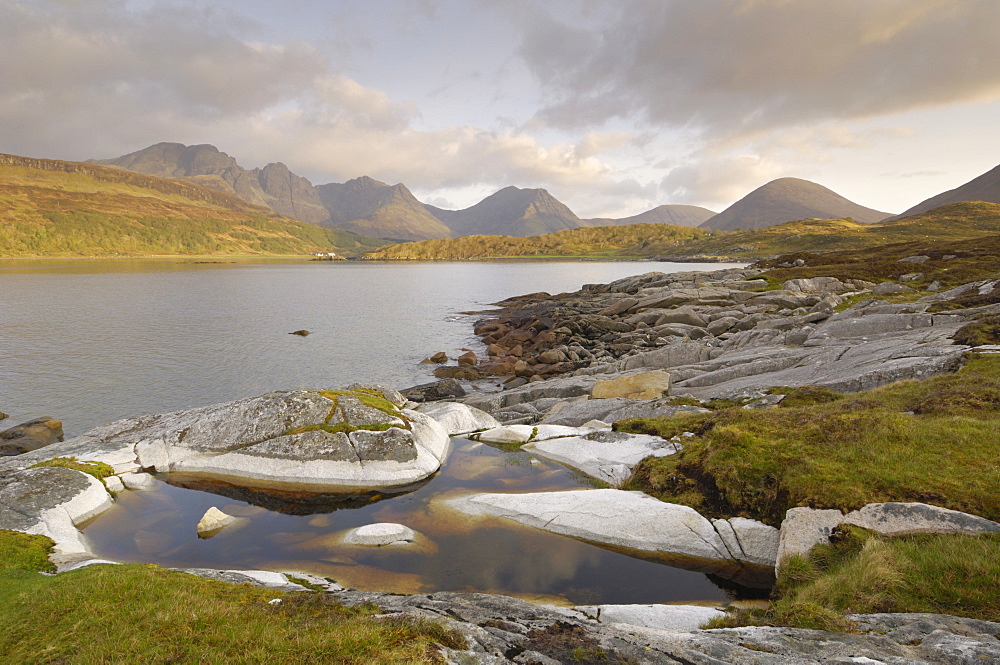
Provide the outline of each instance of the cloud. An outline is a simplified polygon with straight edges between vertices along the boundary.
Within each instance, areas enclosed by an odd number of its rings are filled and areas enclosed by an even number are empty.
[[[677,203],[690,203],[720,210],[764,184],[784,175],[782,166],[776,161],[749,154],[739,155],[727,155],[713,157],[702,157],[672,168],[660,183],[660,189],[665,200]]]
[[[588,28],[555,19],[541,8],[520,12],[523,35],[519,53],[548,94],[539,116],[556,128],[596,127],[612,118],[635,117],[653,125],[698,128],[710,139],[749,135],[779,127],[839,119],[861,119],[939,105],[1000,97],[1000,44],[995,31],[1000,22],[1000,3],[989,0],[846,0],[838,3],[825,0],[714,0],[703,2],[676,0],[624,0]]]

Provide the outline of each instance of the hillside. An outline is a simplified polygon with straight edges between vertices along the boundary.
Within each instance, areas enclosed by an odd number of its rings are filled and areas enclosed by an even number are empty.
[[[426,209],[402,183],[392,186],[368,177],[360,177],[341,184],[335,183],[320,185],[315,188],[322,203],[330,214],[330,218],[326,225],[372,237],[400,240],[416,240],[451,237],[452,231]]]
[[[704,231],[690,227],[680,227],[661,224],[637,224],[625,226],[589,227],[570,229],[532,237],[522,237],[473,235],[454,239],[429,240],[388,246],[365,256],[371,259],[398,260],[455,260],[530,257],[640,257],[648,246],[672,249],[685,241],[705,235]]]
[[[998,166],[955,189],[949,190],[925,200],[909,209],[899,216],[902,217],[922,213],[947,204],[971,201],[980,201],[996,203],[1000,203],[1000,164]]]
[[[96,164],[114,166],[138,173],[173,179],[189,179],[200,185],[234,195],[252,204],[267,207],[283,215],[319,225],[331,217],[309,181],[290,172],[284,164],[272,163],[261,169],[247,170],[240,166],[233,157],[208,144],[187,146],[177,143],[164,142],[114,159],[90,160]]]
[[[677,226],[698,226],[717,214],[710,210],[702,207],[689,205],[669,205],[662,205],[634,216],[623,218],[595,218],[584,220],[587,225],[594,226],[626,225],[644,223],[656,223]]]
[[[381,244],[374,240],[281,217],[270,210],[249,204],[237,197],[188,182],[160,178],[92,164],[0,155],[0,257],[52,256],[219,255],[260,254],[299,255],[328,250],[355,253],[369,250]]]
[[[728,231],[743,229],[758,229],[800,219],[852,218],[857,222],[872,223],[885,219],[889,214],[861,206],[816,183],[796,178],[782,178],[766,184],[741,199],[722,212],[704,222],[700,227]]]
[[[947,205],[920,215],[871,224],[864,224],[845,219],[806,219],[761,229],[716,233],[688,243],[678,249],[681,253],[726,256],[740,258],[756,258],[796,252],[829,252],[860,249],[890,244],[917,241],[949,242],[972,240],[1000,234],[1000,204],[975,202]]]
[[[462,210],[452,211],[426,205],[427,210],[451,229],[455,237],[474,235],[502,235],[525,237],[544,234],[566,229],[578,228],[589,225],[544,189],[525,189],[509,186],[489,196],[473,206]]]

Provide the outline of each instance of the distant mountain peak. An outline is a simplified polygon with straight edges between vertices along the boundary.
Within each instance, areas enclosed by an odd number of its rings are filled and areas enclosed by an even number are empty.
[[[793,177],[783,177],[767,183],[748,194],[725,210],[700,225],[705,228],[720,230],[757,229],[806,218],[836,218],[851,217],[861,223],[874,223],[886,218],[890,214],[859,205],[815,182]]]

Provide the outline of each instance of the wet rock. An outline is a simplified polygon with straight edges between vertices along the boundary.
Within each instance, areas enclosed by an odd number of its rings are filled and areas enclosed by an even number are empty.
[[[35,450],[64,440],[61,421],[45,417],[30,420],[0,432],[0,456],[18,455]]]
[[[288,334],[295,335],[304,337],[311,334],[311,331],[303,329],[299,330],[297,330]]]
[[[467,395],[466,391],[458,381],[454,379],[445,379],[440,381],[417,385],[400,391],[403,396],[414,402],[427,402],[439,400],[459,398]]]
[[[467,351],[461,355],[457,358],[457,362],[461,365],[470,366],[474,366],[478,364],[479,360],[476,354],[472,351]]]
[[[447,362],[449,360],[448,356],[445,352],[441,351],[430,356],[429,360],[433,363],[439,364]]]
[[[433,373],[435,377],[442,379],[465,380],[475,380],[480,378],[480,373],[475,367],[467,366],[444,366],[436,368]]]

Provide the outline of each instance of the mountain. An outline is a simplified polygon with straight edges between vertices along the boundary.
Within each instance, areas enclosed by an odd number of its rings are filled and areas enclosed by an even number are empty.
[[[907,210],[897,217],[900,218],[925,212],[947,204],[971,201],[980,201],[996,203],[1000,203],[1000,164],[998,166],[959,187],[944,192],[928,199]]]
[[[240,166],[233,157],[208,144],[187,146],[177,143],[160,143],[115,159],[89,160],[95,164],[113,166],[162,178],[187,179],[207,187],[235,195],[252,204],[267,207],[286,216],[314,224],[322,224],[331,218],[309,180],[293,173],[282,163],[270,163],[262,169],[247,170]]]
[[[768,183],[757,189],[700,225],[700,227],[726,231],[763,228],[791,221],[814,218],[820,219],[852,217],[856,222],[873,223],[887,218],[889,214],[861,206],[816,183],[796,178],[781,178]]]
[[[77,256],[305,254],[331,250],[356,253],[372,249],[382,243],[352,234],[282,217],[268,208],[252,205],[231,194],[203,187],[187,180],[171,180],[100,165],[0,154],[0,256]]]
[[[315,188],[321,202],[329,213],[330,218],[326,225],[367,236],[400,240],[419,240],[451,237],[452,230],[428,211],[403,184],[390,185],[365,176],[341,184],[335,183],[320,185]]]
[[[588,225],[595,226],[629,225],[640,223],[654,223],[678,226],[691,226],[696,227],[717,214],[713,211],[699,206],[667,204],[669,205],[662,205],[634,216],[623,218],[596,218],[585,220]]]
[[[493,194],[471,207],[456,211],[446,210],[429,205],[425,206],[428,211],[452,230],[453,236],[458,237],[470,235],[505,235],[519,237],[531,236],[590,225],[578,217],[566,206],[553,197],[545,189],[525,189],[509,186]]]

